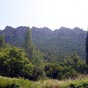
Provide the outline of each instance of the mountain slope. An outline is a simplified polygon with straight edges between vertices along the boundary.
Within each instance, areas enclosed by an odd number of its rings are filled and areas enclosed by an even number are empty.
[[[75,52],[77,53],[84,58],[85,58],[85,45],[86,31],[81,30],[83,29],[77,28],[77,27],[73,29],[62,27],[59,29],[55,29],[57,30],[53,31],[46,27],[42,28],[32,27],[32,37],[33,41],[40,50],[45,53],[49,55],[54,55],[55,58],[59,60],[63,58],[64,58],[72,53],[76,53]],[[23,46],[24,38],[27,27],[25,27],[21,26],[17,28],[12,28],[14,27],[7,26],[4,30],[0,31],[0,35],[1,34],[5,35],[6,42],[11,43],[9,44],[15,45],[21,47]]]

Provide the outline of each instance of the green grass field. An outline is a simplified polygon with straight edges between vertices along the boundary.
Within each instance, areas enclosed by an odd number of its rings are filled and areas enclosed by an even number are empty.
[[[24,79],[20,78],[16,79],[18,78],[12,78],[4,77],[0,76],[0,88],[70,88],[70,86],[75,86],[72,88],[88,88],[88,77],[78,78],[74,80],[68,79],[70,80],[62,80],[62,81],[50,79],[37,81],[31,81]]]

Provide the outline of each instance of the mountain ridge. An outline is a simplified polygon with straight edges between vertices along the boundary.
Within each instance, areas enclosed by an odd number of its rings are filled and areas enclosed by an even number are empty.
[[[85,45],[86,33],[88,32],[83,30],[83,29],[76,27],[72,29],[64,27],[62,27],[53,31],[47,27],[41,28],[33,27],[31,28],[32,34],[32,39],[35,44],[37,47],[38,48],[43,52],[46,54],[51,54],[55,56],[57,58],[55,59],[60,59],[64,58],[72,53],[76,52],[78,54],[83,58],[85,58]],[[20,26],[16,28],[10,27],[12,26],[6,26],[4,30],[0,30],[0,35],[3,35],[1,34],[5,35],[6,42],[10,43],[11,45],[15,45],[19,47],[22,47],[23,41],[24,43],[24,38],[27,27],[25,26]]]

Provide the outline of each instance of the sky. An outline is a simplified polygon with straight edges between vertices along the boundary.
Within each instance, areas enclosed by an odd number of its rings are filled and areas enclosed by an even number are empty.
[[[83,30],[87,30],[88,26],[88,0],[0,0],[0,29],[4,29],[7,25],[10,26],[14,27],[23,26],[27,26],[31,27],[34,26],[39,27],[43,27],[45,26],[51,28],[52,30],[60,28],[62,26],[70,28],[79,27],[85,29]]]

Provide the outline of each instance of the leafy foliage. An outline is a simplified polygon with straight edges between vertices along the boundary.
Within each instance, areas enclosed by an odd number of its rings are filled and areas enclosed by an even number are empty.
[[[18,77],[17,76],[21,75],[21,70],[27,62],[28,63],[29,63],[28,59],[27,59],[25,54],[24,51],[24,50],[14,47],[12,48],[8,49],[10,50],[6,49],[4,51],[4,48],[1,52],[0,50],[0,66],[1,70],[0,68],[0,74],[3,75],[14,77]]]
[[[59,79],[59,80],[63,79],[74,78],[78,76],[78,75],[77,71],[72,68],[73,67],[64,66],[64,67],[60,65],[48,64],[50,65],[45,66],[45,70],[47,77],[55,79]]]
[[[5,46],[5,40],[4,36],[1,35],[0,38],[0,48],[4,48]]]
[[[73,54],[72,53],[69,57],[68,55],[64,58],[66,58],[63,62],[59,62],[57,61],[55,56],[52,51],[53,50],[53,46],[52,47],[50,51],[48,52],[44,52],[47,54],[43,54],[39,49],[38,50],[32,41],[31,31],[29,27],[28,26],[25,33],[25,37],[23,45],[23,50],[21,46],[21,48],[19,48],[15,46],[10,46],[10,44],[8,48],[6,44],[5,45],[5,40],[4,37],[1,36],[0,39],[0,75],[4,76],[15,77],[23,77],[23,78],[35,81],[41,79],[49,78],[54,79],[60,79],[58,80],[66,79],[70,79],[68,78],[75,79],[80,74],[86,74],[84,75],[88,74],[88,65],[84,63],[86,62],[85,61],[81,59],[81,58],[77,53]],[[67,44],[65,41],[64,45]],[[54,49],[55,50],[57,51],[57,49]],[[49,37],[51,35],[50,33]],[[63,39],[62,36],[61,39]],[[54,37],[56,38],[55,35]],[[61,44],[63,45],[62,42]],[[56,40],[58,40],[57,38]],[[50,41],[49,43],[51,43]],[[5,47],[3,46],[5,46],[7,47]],[[44,34],[45,36],[45,33]],[[57,45],[57,42],[56,43]]]
[[[86,64],[88,64],[88,33],[87,31],[86,43]]]
[[[34,47],[32,41],[31,36],[31,32],[29,27],[28,27],[26,32],[24,44],[24,48],[26,52],[28,58],[32,58],[32,52]]]
[[[28,26],[26,33],[24,43],[24,48],[26,52],[27,56],[31,61],[32,63],[37,65],[41,64],[41,63],[43,59],[43,53],[40,52],[33,43],[32,40],[31,35],[31,31],[29,27]]]
[[[85,58],[86,55],[85,50],[85,44],[86,36],[87,32],[82,30],[83,29],[78,28],[74,28],[73,30],[70,29],[65,27],[61,27],[61,28],[54,31],[53,31],[46,27],[42,28],[33,27],[31,31],[32,31],[32,38],[33,42],[39,50],[46,54],[46,56],[48,52],[49,53],[48,55],[52,55],[51,54],[55,57],[53,58],[59,61],[62,61],[62,59],[67,57],[71,54],[75,52],[82,57]],[[9,44],[13,45],[20,47],[23,47],[23,45],[27,29],[28,29],[28,27],[24,27],[22,26],[15,28],[13,28],[9,26],[8,26],[4,29],[6,30],[1,31],[0,34],[1,35],[3,34],[5,37],[6,42],[11,43]]]
[[[77,55],[77,54],[73,54],[68,57],[66,58],[68,59],[65,59],[63,64],[67,66],[71,67],[76,70],[79,71],[82,65],[83,66],[85,63],[85,61],[81,59],[82,58]]]

